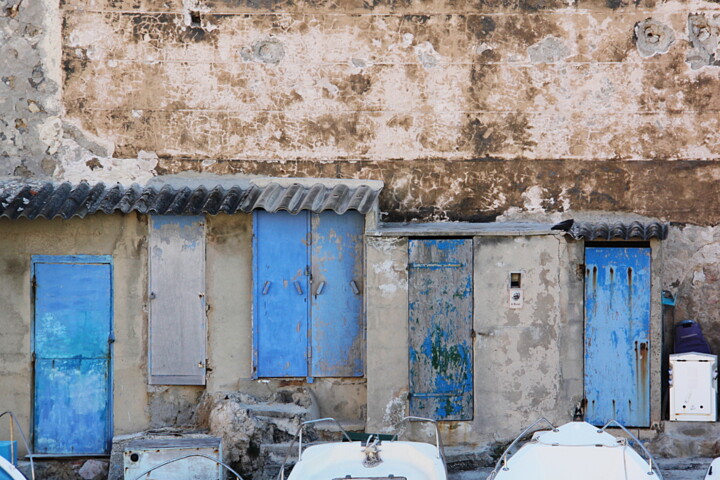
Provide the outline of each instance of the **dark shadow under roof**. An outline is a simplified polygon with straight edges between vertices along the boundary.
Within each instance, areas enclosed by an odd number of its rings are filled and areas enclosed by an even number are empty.
[[[208,186],[194,184],[182,185],[176,181],[171,184],[163,184],[155,179],[146,186],[134,185],[127,187],[118,184],[110,185],[101,182],[93,184],[82,182],[77,184],[10,180],[0,182],[0,216],[12,219],[23,218],[34,219],[40,217],[48,219],[59,217],[67,219],[77,216],[81,218],[94,213],[123,213],[138,212],[144,214],[171,215],[181,215],[249,213],[258,208],[272,213],[282,210],[295,213],[305,210],[317,213],[330,210],[340,214],[352,209],[366,215],[371,210],[382,188],[382,183],[377,181],[339,180],[326,181],[310,179],[294,182],[283,179],[253,179],[239,182],[233,185],[225,182]]]

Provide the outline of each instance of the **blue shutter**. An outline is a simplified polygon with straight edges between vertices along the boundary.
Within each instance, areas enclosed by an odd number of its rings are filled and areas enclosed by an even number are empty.
[[[351,211],[340,216],[332,211],[312,216],[312,256],[311,329],[312,346],[311,353],[311,375],[318,377],[350,377],[363,375],[363,352],[364,348],[362,304],[363,293],[363,267],[362,260],[364,216]]]
[[[588,402],[586,416],[588,422],[599,425],[614,419],[627,426],[648,427],[650,423],[649,344],[651,275],[650,248],[612,248],[588,247],[585,251],[585,366],[584,381],[585,395]]]
[[[110,398],[110,343],[112,320],[112,275],[109,257],[43,257],[33,257],[35,289],[34,353],[35,357],[33,431],[35,453],[48,454],[99,454],[108,452],[111,424],[109,412]]]
[[[254,220],[255,273],[254,296],[254,333],[255,377],[305,377],[308,373],[308,298],[309,278],[308,245],[309,217],[306,211],[295,215],[285,212],[271,213],[256,210]]]
[[[473,262],[472,239],[410,239],[409,244],[409,306],[410,414],[440,420],[468,420],[473,418],[473,347],[471,336],[473,312]]]

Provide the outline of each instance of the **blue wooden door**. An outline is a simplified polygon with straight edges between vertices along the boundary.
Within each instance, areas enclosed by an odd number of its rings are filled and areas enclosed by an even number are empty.
[[[362,257],[364,222],[364,217],[357,213],[336,214],[332,211],[312,216],[312,262],[311,323],[311,375],[318,377],[347,377],[363,375],[362,295],[363,281]]]
[[[584,388],[587,401],[586,421],[599,425],[614,419],[627,426],[648,427],[650,423],[649,349],[651,270],[650,248],[628,248],[588,247],[585,251],[585,361]]]
[[[260,211],[255,214],[254,226],[255,252],[255,320],[254,324],[255,346],[255,377],[303,377],[308,375],[308,331],[309,245],[309,217],[306,211],[295,215],[285,212],[271,213]]]
[[[472,239],[411,239],[409,243],[409,310],[410,414],[440,420],[468,420],[473,418],[473,350],[472,346],[473,284],[472,276],[473,262]]]
[[[111,387],[110,368],[112,332],[112,271],[109,257],[83,257],[33,257],[33,266],[35,287],[34,346],[35,355],[33,428],[34,452],[45,454],[99,454],[109,452],[111,433],[110,399]]]

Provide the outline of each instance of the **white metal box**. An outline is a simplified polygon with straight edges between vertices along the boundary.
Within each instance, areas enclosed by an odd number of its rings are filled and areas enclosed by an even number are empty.
[[[133,440],[124,448],[124,480],[134,480],[143,473],[152,468],[170,460],[188,455],[201,454],[222,461],[221,438],[203,436],[202,437],[154,438]],[[161,467],[147,475],[142,477],[142,480],[223,480],[222,467],[215,462],[201,456],[193,456]]]
[[[669,363],[670,409],[670,421],[699,421],[714,422],[717,418],[717,355],[698,353],[671,354]]]

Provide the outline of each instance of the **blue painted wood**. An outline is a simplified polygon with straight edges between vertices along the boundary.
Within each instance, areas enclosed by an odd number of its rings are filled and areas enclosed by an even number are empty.
[[[599,425],[614,419],[627,426],[646,427],[650,426],[650,369],[649,350],[651,275],[651,252],[649,248],[626,248],[588,247],[585,251],[585,362],[584,385],[587,400],[586,421]]]
[[[308,373],[308,327],[309,251],[308,247],[309,217],[306,211],[293,216],[287,212],[270,213],[256,210],[254,220],[255,245],[254,326],[255,353],[256,361],[256,377],[305,377]]]
[[[410,414],[440,420],[469,420],[473,418],[473,351],[472,340],[473,296],[473,262],[472,239],[410,239],[409,244],[409,306]]]
[[[333,212],[325,212],[312,217],[312,282],[311,303],[311,375],[315,377],[350,377],[363,375],[363,352],[364,348],[362,300],[363,282],[362,252],[363,246],[364,216],[350,212],[340,215]]]
[[[33,428],[35,453],[68,454],[95,454],[108,452],[111,437],[110,388],[110,372],[111,350],[109,341],[112,327],[112,265],[97,257],[97,263],[91,263],[90,257],[85,257],[81,263],[69,263],[69,257],[33,257],[33,268],[35,283],[34,351],[35,355]]]

